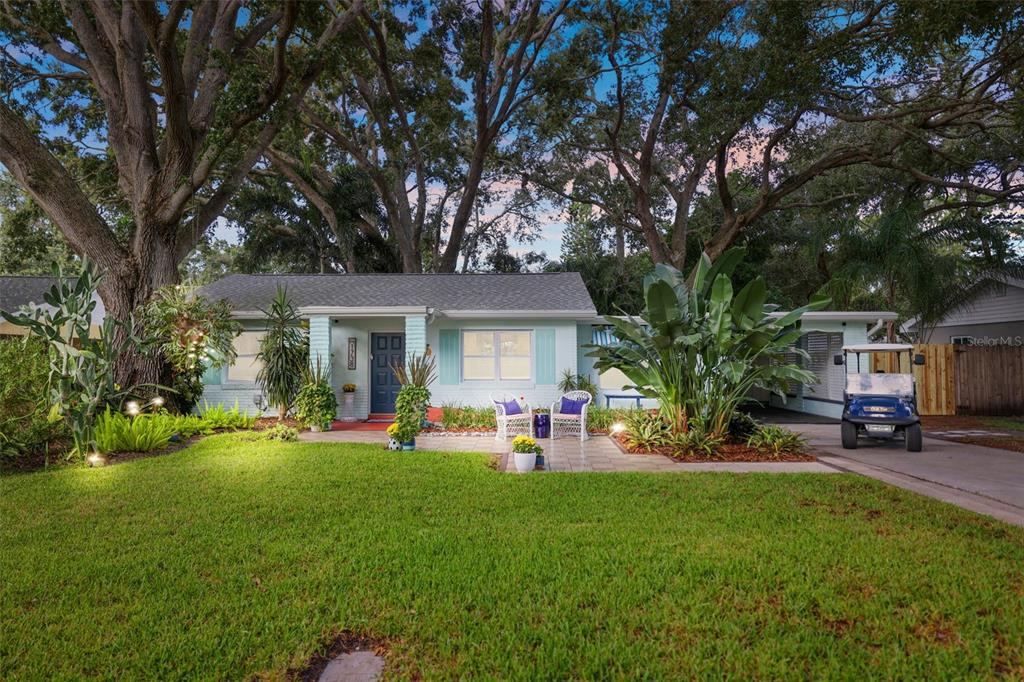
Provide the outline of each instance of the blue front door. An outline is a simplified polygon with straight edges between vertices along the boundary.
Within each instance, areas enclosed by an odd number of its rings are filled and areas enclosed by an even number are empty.
[[[371,338],[371,412],[389,414],[394,412],[396,397],[401,386],[391,368],[395,364],[404,364],[405,358],[405,333],[372,333]]]

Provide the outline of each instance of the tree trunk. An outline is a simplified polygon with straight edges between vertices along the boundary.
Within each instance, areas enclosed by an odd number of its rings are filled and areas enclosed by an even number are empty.
[[[148,248],[142,251],[142,263],[135,253],[124,262],[124,267],[106,270],[98,292],[103,303],[106,314],[124,322],[134,320],[136,332],[142,333],[139,326],[143,308],[160,288],[179,283],[179,274],[175,257],[175,246],[163,238],[155,236],[148,241]],[[168,386],[171,380],[170,368],[157,353],[146,354],[131,345],[126,353],[121,356],[115,366],[115,376],[118,383],[124,387],[142,384]],[[162,232],[155,229],[139,229],[138,234],[153,234]],[[143,390],[145,394],[156,389]]]

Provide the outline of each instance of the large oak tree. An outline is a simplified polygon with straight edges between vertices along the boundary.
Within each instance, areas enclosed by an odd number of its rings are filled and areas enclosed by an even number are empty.
[[[887,0],[783,3],[741,2],[680,2],[624,3],[611,0],[592,5],[585,24],[593,65],[606,73],[570,105],[548,106],[537,114],[548,117],[553,139],[532,141],[533,163],[527,178],[555,198],[597,206],[613,222],[643,237],[654,261],[684,267],[693,238],[714,258],[739,239],[749,227],[770,212],[807,206],[807,186],[837,171],[862,164],[899,172],[930,187],[922,209],[930,213],[1019,201],[1024,197],[1021,82],[1024,53],[1021,6],[1016,3],[971,3],[933,4]],[[691,222],[698,201],[710,197],[716,202],[717,225],[695,236]],[[841,190],[817,201],[843,201]]]
[[[0,161],[61,231],[73,250],[104,268],[105,278],[99,291],[109,313],[123,319],[148,300],[157,288],[178,281],[178,266],[195,247],[293,112],[327,61],[344,43],[342,35],[362,9],[362,1],[248,3],[238,0],[155,3],[139,0],[64,0],[60,2],[1,2],[0,37],[4,43],[2,96],[0,100]],[[123,382],[156,380],[158,362],[133,355],[119,370]]]
[[[552,81],[569,76],[560,66],[567,41],[565,25],[568,0],[517,0],[508,2],[447,0],[430,3],[415,1],[384,2],[361,11],[355,31],[361,46],[338,72],[326,71],[303,104],[303,117],[310,129],[333,144],[340,158],[325,156],[322,171],[312,177],[327,177],[332,163],[356,164],[374,183],[384,210],[389,238],[397,245],[405,272],[455,272],[459,257],[474,257],[465,251],[491,236],[474,231],[478,209],[496,196],[515,202],[511,192],[501,191],[505,168],[501,154],[519,132],[521,110],[544,95]],[[269,156],[281,173],[293,174],[310,161],[295,154],[296,145],[276,145]],[[316,183],[306,183],[300,189],[314,205],[325,205]]]

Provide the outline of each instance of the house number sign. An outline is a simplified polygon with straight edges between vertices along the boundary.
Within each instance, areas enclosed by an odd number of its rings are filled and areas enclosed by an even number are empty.
[[[348,340],[347,365],[347,369],[352,370],[356,369],[357,337],[349,337]]]

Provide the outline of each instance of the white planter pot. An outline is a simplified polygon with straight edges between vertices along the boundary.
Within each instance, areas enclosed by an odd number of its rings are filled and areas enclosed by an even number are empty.
[[[315,424],[310,426],[311,433],[312,432],[320,432],[322,428],[318,425],[316,425]]]
[[[516,470],[519,472],[526,472],[533,471],[535,467],[537,454],[533,453],[522,453],[516,452],[513,453]]]
[[[355,422],[356,420],[354,408],[354,403],[355,393],[343,393],[343,416],[342,421],[347,422]]]

